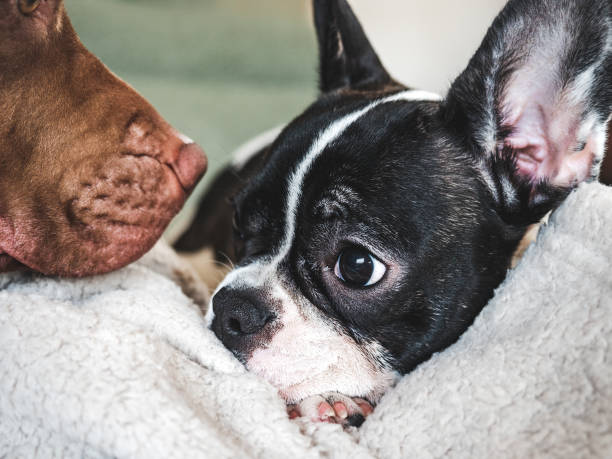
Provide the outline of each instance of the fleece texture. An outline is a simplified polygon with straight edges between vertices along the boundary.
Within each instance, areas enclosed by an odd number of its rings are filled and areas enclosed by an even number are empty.
[[[203,316],[196,303],[205,304],[206,295],[169,248],[161,244],[139,262],[113,274],[85,280],[52,279],[26,274],[0,275],[0,457],[128,457],[151,458],[184,457],[247,457],[456,458],[612,457],[612,365],[609,348],[612,337],[612,189],[596,184],[582,185],[552,217],[535,242],[461,340],[402,379],[386,396],[361,428],[344,432],[340,426],[288,420],[283,403],[272,387],[246,371],[204,326]]]

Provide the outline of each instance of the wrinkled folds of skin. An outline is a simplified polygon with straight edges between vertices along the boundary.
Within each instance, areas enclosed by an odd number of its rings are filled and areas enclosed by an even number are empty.
[[[134,261],[151,248],[205,171],[206,159],[202,150],[167,124],[148,102],[113,74],[81,44],[68,18],[61,0],[47,0],[31,15],[20,14],[15,0],[1,0],[0,5],[0,272],[28,268],[45,274],[80,277],[112,271]]]

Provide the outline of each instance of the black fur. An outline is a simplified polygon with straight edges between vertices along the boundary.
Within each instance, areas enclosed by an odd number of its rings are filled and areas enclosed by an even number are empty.
[[[181,252],[195,252],[208,247],[213,247],[216,260],[223,263],[230,261],[235,263],[240,257],[240,247],[236,251],[240,238],[233,238],[236,230],[233,197],[247,185],[253,176],[260,171],[265,161],[269,150],[267,147],[256,153],[244,166],[238,170],[233,167],[226,168],[215,178],[201,202],[191,225],[174,245],[175,249]]]
[[[325,92],[351,87],[363,89],[376,88],[394,83],[381,63],[354,14],[346,2],[322,0],[314,0],[314,17],[319,46],[320,66],[320,91]]]

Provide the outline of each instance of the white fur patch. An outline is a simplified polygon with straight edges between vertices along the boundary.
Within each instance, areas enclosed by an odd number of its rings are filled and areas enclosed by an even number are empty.
[[[602,66],[604,61],[612,51],[612,29],[608,34],[604,50],[596,61],[590,66],[575,78],[568,93],[570,103],[575,105],[582,104],[588,99],[589,93],[592,89],[596,71]]]
[[[511,206],[517,203],[518,199],[516,195],[516,191],[509,178],[503,175],[499,178],[501,185],[502,191],[506,204]]]
[[[489,167],[483,159],[477,163],[477,168],[480,174],[487,186],[493,197],[495,202],[499,202],[499,193],[496,186],[492,173]]]
[[[442,101],[443,98],[438,94],[432,92],[420,90],[409,90],[396,95],[401,97],[394,100],[417,101],[430,101],[434,102],[438,101]],[[384,100],[380,103],[390,102],[392,100]],[[394,96],[391,96],[392,99]]]
[[[496,150],[497,142],[496,138],[497,134],[497,123],[494,115],[495,111],[495,79],[493,75],[489,75],[486,79],[485,83],[486,111],[486,119],[480,131],[476,133],[477,140],[485,152],[492,153]],[[498,66],[503,56],[502,50],[499,45],[493,49],[492,61],[494,66]]]
[[[330,325],[329,320],[309,304],[298,305],[281,286],[275,284],[271,295],[282,303],[283,309],[279,315],[280,327],[269,343],[255,351],[247,363],[247,368],[251,371],[267,380],[279,389],[281,395],[289,403],[295,403],[307,397],[333,390],[349,396],[361,396],[376,401],[395,381],[397,373],[387,368],[380,368],[380,364],[375,360],[381,352],[375,344],[371,350],[358,347],[353,340]]]

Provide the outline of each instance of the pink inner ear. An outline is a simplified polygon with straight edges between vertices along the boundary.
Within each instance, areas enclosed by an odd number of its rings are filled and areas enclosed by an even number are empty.
[[[580,96],[584,94],[584,87],[575,84],[567,90],[560,90],[550,77],[539,75],[535,68],[528,68],[516,73],[504,96],[504,118],[501,127],[510,129],[510,134],[504,139],[500,147],[509,146],[517,153],[517,172],[533,182],[545,180],[554,185],[567,186],[584,181],[591,177],[594,164],[603,157],[605,138],[605,124],[599,126],[592,117],[583,118],[584,106]]]

